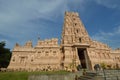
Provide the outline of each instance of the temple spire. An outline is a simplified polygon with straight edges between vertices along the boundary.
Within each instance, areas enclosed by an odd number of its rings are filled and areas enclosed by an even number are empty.
[[[76,12],[65,12],[64,23],[63,27],[62,40],[62,44],[68,44],[83,43],[89,43],[90,38],[87,31],[86,30],[82,22],[79,17],[79,14]]]

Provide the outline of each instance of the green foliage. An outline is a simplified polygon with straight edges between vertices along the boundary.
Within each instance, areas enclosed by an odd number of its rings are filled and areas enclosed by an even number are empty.
[[[106,69],[106,64],[104,62],[100,64],[103,69]]]
[[[1,75],[0,80],[27,80],[27,76],[29,75],[25,72],[1,72],[0,75],[0,77]]]
[[[83,75],[86,75],[86,71],[87,70],[83,69]]]
[[[6,68],[8,66],[11,56],[11,54],[10,49],[6,48],[5,47],[6,44],[5,41],[1,41],[0,44],[0,68],[3,67],[1,68]]]
[[[64,75],[70,73],[66,71],[48,71],[46,72],[0,72],[0,80],[28,80],[28,77],[31,75],[53,75],[57,74]]]

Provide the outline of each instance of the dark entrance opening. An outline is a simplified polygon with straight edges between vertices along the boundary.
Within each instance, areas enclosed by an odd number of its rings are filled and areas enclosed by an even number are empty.
[[[78,48],[78,53],[79,59],[81,63],[82,68],[86,69],[87,67],[86,66],[86,62],[85,55],[86,49],[82,48]]]

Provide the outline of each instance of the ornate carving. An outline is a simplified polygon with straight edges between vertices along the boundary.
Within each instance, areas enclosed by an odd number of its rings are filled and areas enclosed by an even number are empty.
[[[63,29],[61,45],[58,44],[58,39],[56,38],[42,40],[38,40],[38,42],[36,46],[34,48],[32,45],[32,41],[28,41],[24,46],[20,46],[19,44],[16,44],[12,52],[12,58],[10,63],[8,67],[8,69],[21,70],[21,69],[29,71],[42,70],[59,70],[62,64],[63,69],[72,69],[68,66],[70,66],[71,62],[74,62],[75,65],[81,64],[86,61],[86,63],[90,69],[93,69],[93,66],[96,64],[101,64],[99,63],[104,62],[107,64],[108,62],[112,64],[114,66],[113,64],[117,63],[120,64],[120,49],[114,50],[110,49],[108,45],[102,43],[97,41],[93,41],[89,36],[82,22],[79,17],[78,13],[72,12],[66,12],[65,15],[65,19]],[[78,54],[82,54],[82,53],[87,56],[86,57],[85,59],[80,61],[80,58],[79,60],[80,55]],[[76,50],[80,48],[80,52],[77,51],[79,50]],[[82,51],[85,50],[87,51]],[[114,62],[113,60],[114,58]],[[76,69],[76,66],[75,67]]]

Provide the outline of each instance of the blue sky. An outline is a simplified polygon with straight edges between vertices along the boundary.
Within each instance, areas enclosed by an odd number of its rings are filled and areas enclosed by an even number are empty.
[[[39,37],[44,40],[44,39],[57,38],[61,39],[61,34],[63,25],[64,15],[65,11],[71,11],[78,12],[82,21],[86,28],[88,32],[92,39],[100,41],[104,43],[107,43],[110,47],[115,48],[116,48],[120,47],[120,5],[120,0],[0,0],[0,41],[6,41],[6,47],[12,49],[14,46],[16,42],[22,45],[24,45],[25,42],[29,40],[33,40],[33,44],[34,46],[37,42],[38,37]]]

